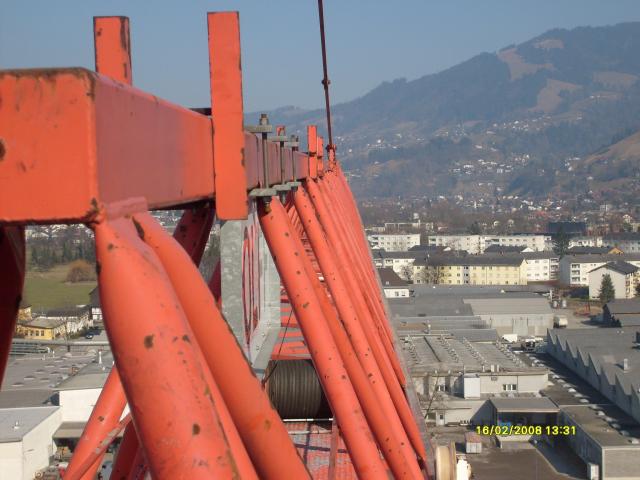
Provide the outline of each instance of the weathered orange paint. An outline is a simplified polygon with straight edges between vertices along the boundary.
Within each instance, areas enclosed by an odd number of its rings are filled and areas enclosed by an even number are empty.
[[[111,476],[115,479],[121,479],[128,478],[129,474],[133,468],[137,453],[142,451],[138,439],[134,424],[130,422],[125,428],[122,440],[118,449],[113,463],[113,467]]]
[[[212,117],[215,127],[213,139],[217,215],[223,220],[244,219],[248,214],[248,199],[244,181],[246,177],[244,151],[242,83],[239,19],[237,12],[208,13],[210,73]]]
[[[135,215],[145,234],[144,239],[159,257],[172,283],[209,368],[241,437],[252,459],[260,478],[309,478],[309,474],[299,457],[287,432],[252,370],[227,323],[222,316],[209,289],[191,259],[155,220],[147,214]]]
[[[377,368],[361,328],[355,325],[358,321],[353,312],[340,309],[338,305],[344,306],[348,296],[343,283],[338,290],[339,274],[331,262],[331,253],[311,206],[303,196],[302,190],[298,190],[294,196],[295,206],[294,212],[299,216],[310,243],[313,257],[320,264],[320,270],[325,282],[330,285],[331,296],[340,316],[340,320],[329,301],[326,289],[322,287],[307,255],[303,255],[302,260],[320,303],[323,313],[344,363],[352,384],[370,427],[387,462],[396,478],[418,479],[422,477],[416,458],[413,454],[397,414]],[[305,251],[299,235],[293,235],[299,251]]]
[[[309,165],[309,178],[317,178],[318,173],[317,146],[318,148],[317,135],[317,127],[314,125],[308,125],[307,128],[308,155]]]
[[[392,470],[397,477],[421,478],[420,470],[415,456],[411,450],[407,435],[403,427],[370,346],[362,325],[366,319],[360,319],[351,299],[352,295],[344,280],[335,258],[337,251],[331,248],[316,215],[316,211],[303,189],[299,189],[293,196],[295,207],[321,269],[323,277],[331,292],[331,296],[346,330],[354,351],[370,384],[375,399],[372,407],[375,412],[371,412],[365,407],[367,418],[380,414],[384,420],[382,425],[377,424],[375,419],[370,420],[372,428]],[[354,376],[350,374],[355,385]]]
[[[154,478],[233,478],[239,471],[210,398],[196,344],[183,311],[159,260],[150,248],[141,239],[131,219],[122,218],[100,222],[95,226],[96,254],[99,270],[99,286],[106,327],[116,364],[130,405],[132,416],[152,474]]]
[[[90,480],[94,479],[103,459],[103,454],[93,463],[89,469],[83,472],[80,467],[87,457],[94,452],[118,423],[126,405],[126,397],[116,368],[114,367],[110,372],[79,440],[65,474],[65,478],[76,478],[84,480]]]
[[[288,217],[280,201],[274,196],[268,207],[262,204],[259,209],[260,224],[283,284],[291,303],[306,342],[320,381],[339,425],[355,469],[360,478],[387,479],[386,469],[381,461],[377,447],[350,381],[339,352],[325,319],[322,309],[312,284],[307,275],[302,259],[303,252],[299,251],[293,238]]]
[[[211,122],[208,118],[84,69],[0,71],[0,127],[3,156],[0,166],[0,221],[41,223],[86,222],[94,218],[100,205],[137,197],[146,201],[151,209],[213,198],[213,179]]]
[[[115,80],[130,85],[132,84],[131,51],[131,47],[129,27],[129,19],[126,17],[94,17],[94,29],[95,63],[96,71],[109,76]]]

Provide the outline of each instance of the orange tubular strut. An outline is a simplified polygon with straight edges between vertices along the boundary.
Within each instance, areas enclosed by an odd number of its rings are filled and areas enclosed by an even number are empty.
[[[196,344],[181,307],[157,257],[141,240],[131,221],[124,218],[101,222],[95,226],[97,262],[99,266],[99,285],[106,327],[115,359],[130,406],[135,425],[154,478],[165,479],[190,476],[194,478],[230,478],[238,474],[239,468],[230,450],[214,406],[211,400]],[[173,448],[167,448],[166,438],[171,438]]]
[[[330,329],[367,420],[376,439],[393,473],[396,478],[411,479],[421,478],[420,470],[415,457],[411,453],[408,441],[384,386],[370,372],[369,381],[352,344],[354,338],[349,336],[345,330],[328,298],[327,292],[321,284],[308,256],[304,254],[302,259],[307,275],[311,281],[321,306],[324,316]],[[323,268],[323,262],[320,263],[322,275],[325,281],[334,273]],[[305,208],[298,199],[301,192],[297,191],[294,195],[296,199],[296,207],[295,212]],[[319,259],[319,251],[317,242],[311,241],[314,258]],[[299,251],[304,251],[304,247],[298,235],[293,236]],[[378,384],[385,390],[379,396],[374,388]],[[338,304],[338,300],[334,295],[333,300]],[[365,350],[364,356],[370,354]],[[384,399],[388,399],[388,403],[384,403]],[[308,225],[306,219],[303,224]]]
[[[378,450],[346,371],[330,330],[324,320],[324,314],[311,282],[307,275],[301,256],[305,254],[297,248],[285,209],[277,198],[273,197],[269,205],[259,205],[259,215],[261,227],[306,342],[319,378],[342,433],[352,461],[359,478],[376,479],[387,479],[386,469],[380,458]]]
[[[261,478],[271,479],[286,478],[309,478],[309,474],[299,457],[281,420],[270,404],[268,397],[261,387],[228,325],[218,310],[211,292],[188,256],[165,230],[146,213],[134,216],[144,233],[144,240],[157,254],[171,281],[206,361],[218,386],[235,424]]]

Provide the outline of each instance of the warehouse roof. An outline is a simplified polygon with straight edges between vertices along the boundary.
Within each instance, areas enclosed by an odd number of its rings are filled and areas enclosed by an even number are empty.
[[[515,397],[511,398],[499,397],[493,397],[490,400],[497,412],[507,413],[511,412],[516,413],[535,413],[542,412],[555,413],[559,411],[558,406],[547,397]]]
[[[0,409],[0,443],[20,442],[24,437],[27,434],[43,421],[57,411],[60,407],[54,406],[46,407],[12,408]]]
[[[640,314],[640,299],[636,298],[631,299],[618,299],[607,303],[605,307],[612,315],[627,314]]]
[[[508,297],[492,298],[465,298],[464,302],[470,305],[475,315],[489,315],[510,314],[533,315],[537,314],[542,315],[550,315],[552,312],[547,298],[537,296],[530,298],[512,298]]]
[[[573,263],[606,263],[612,261],[640,261],[640,254],[587,254],[583,255],[567,255],[562,258]]]

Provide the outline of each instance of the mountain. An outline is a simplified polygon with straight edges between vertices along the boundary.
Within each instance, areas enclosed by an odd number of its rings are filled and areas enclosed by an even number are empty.
[[[411,81],[401,79],[384,83],[358,99],[334,106],[332,112],[340,158],[351,173],[354,190],[361,196],[405,196],[465,193],[483,196],[498,192],[544,197],[561,186],[571,185],[565,178],[588,172],[585,168],[568,169],[571,164],[611,145],[640,129],[640,21],[604,27],[580,27],[572,30],[554,29],[519,45],[511,45],[497,52],[480,54],[447,70]],[[305,111],[287,108],[269,113],[272,123],[285,123],[290,132],[302,132],[308,123],[324,124],[324,110]]]

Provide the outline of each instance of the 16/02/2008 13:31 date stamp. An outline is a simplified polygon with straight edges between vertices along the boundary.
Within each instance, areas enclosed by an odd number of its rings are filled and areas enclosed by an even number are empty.
[[[567,425],[506,425],[490,425],[476,426],[476,433],[480,435],[491,436],[491,435],[510,436],[538,435],[557,436],[572,436],[576,435],[576,427]]]

